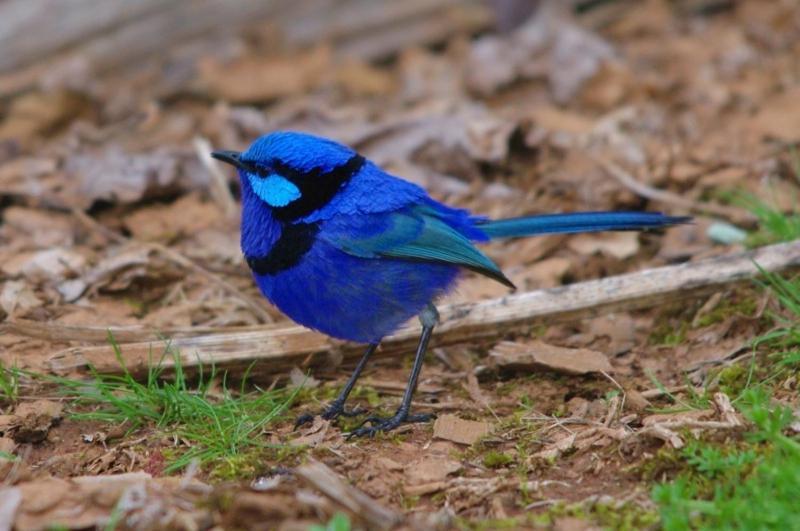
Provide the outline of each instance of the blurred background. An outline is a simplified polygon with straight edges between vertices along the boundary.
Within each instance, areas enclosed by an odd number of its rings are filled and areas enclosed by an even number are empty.
[[[378,2],[370,0],[137,0],[7,0],[0,5],[0,260],[5,281],[0,301],[3,314],[74,323],[95,322],[100,315],[107,324],[177,326],[250,324],[284,318],[263,303],[252,288],[237,245],[236,177],[207,158],[211,148],[243,149],[257,136],[276,129],[298,129],[330,136],[351,145],[395,173],[426,186],[436,197],[493,216],[588,209],[659,209],[675,214],[700,214],[697,224],[672,230],[663,238],[618,234],[535,239],[489,250],[524,290],[626,271],[633,265],[655,265],[726,252],[755,221],[750,212],[730,204],[730,194],[750,193],[788,209],[795,203],[798,181],[791,145],[800,138],[800,11],[793,1],[649,0],[645,1],[421,0]],[[249,303],[190,267],[133,245],[139,241],[163,244],[248,293]],[[452,297],[467,300],[504,294],[503,286],[477,278]],[[716,245],[707,231],[712,218],[733,224]]]
[[[791,146],[800,139],[800,11],[794,1],[650,0],[645,1],[423,0],[380,2],[369,0],[101,0],[8,0],[0,4],[0,260],[0,310],[6,316],[64,323],[179,327],[245,325],[285,319],[262,301],[252,286],[237,245],[237,178],[207,157],[211,148],[243,149],[257,136],[276,129],[298,129],[330,136],[351,145],[395,173],[425,186],[438,198],[492,216],[567,210],[647,209],[698,215],[697,224],[671,230],[662,239],[629,233],[533,239],[489,249],[521,289],[546,287],[628,270],[723,253],[743,244],[744,230],[754,229],[755,216],[732,202],[731,194],[751,194],[786,210],[796,204],[798,158]],[[506,293],[489,279],[473,279],[452,296],[452,300],[472,300]],[[27,339],[5,339],[11,349],[29,350]],[[177,256],[138,243],[167,245]],[[714,220],[727,223],[715,241]]]
[[[535,327],[482,342],[434,348],[416,396],[423,407],[502,427],[483,447],[456,446],[458,439],[432,441],[427,424],[393,438],[345,444],[337,427],[298,437],[291,418],[326,401],[348,374],[337,346],[303,335],[327,355],[317,379],[305,377],[311,357],[256,363],[266,386],[284,382],[306,386],[287,413],[278,401],[267,411],[261,389],[233,394],[250,404],[253,420],[236,409],[214,375],[197,394],[178,389],[137,431],[61,418],[61,397],[28,408],[28,398],[53,397],[51,388],[31,388],[32,374],[69,373],[85,379],[87,362],[118,370],[107,329],[141,370],[159,340],[228,332],[232,342],[219,350],[241,365],[260,355],[260,344],[243,356],[237,334],[291,325],[258,294],[238,246],[238,178],[209,157],[211,149],[244,149],[256,137],[277,129],[299,129],[344,141],[395,174],[422,184],[435,198],[493,217],[581,210],[647,210],[695,216],[695,222],[659,234],[630,232],[550,236],[489,245],[487,250],[522,292],[720,255],[799,236],[800,153],[800,5],[791,0],[3,0],[0,8],[0,414],[0,436],[14,418],[34,418],[34,443],[0,437],[0,487],[40,474],[59,478],[143,470],[157,477],[171,473],[177,458],[190,463],[191,429],[207,424],[208,408],[180,423],[162,421],[174,397],[205,397],[239,423],[240,443],[207,455],[197,478],[217,482],[185,528],[251,528],[284,518],[305,530],[308,518],[328,519],[336,506],[288,481],[269,492],[310,449],[371,498],[402,514],[419,516],[423,530],[456,515],[467,528],[484,529],[483,518],[498,518],[510,528],[558,503],[582,503],[577,514],[606,497],[601,524],[626,529],[656,526],[650,487],[695,454],[661,453],[695,423],[661,443],[647,422],[662,412],[692,409],[690,422],[733,411],[710,407],[710,392],[737,393],[762,375],[782,401],[797,409],[796,365],[764,354],[757,367],[781,367],[792,375],[752,372],[750,342],[772,328],[770,296],[753,283],[676,304]],[[400,356],[371,363],[353,398],[389,408],[408,372]],[[53,526],[41,500],[63,498],[59,516],[92,506],[74,489],[52,480],[47,488],[29,484],[30,530]],[[504,353],[533,352],[544,345],[570,352],[578,368],[540,365],[507,375],[492,364]],[[716,489],[722,476],[737,490],[756,459],[724,451],[703,479],[703,492]],[[758,442],[786,478],[782,515],[796,523],[797,451],[789,457]],[[469,302],[508,295],[507,287],[469,274],[446,302]],[[735,502],[713,512],[735,519],[730,506],[773,518],[772,487],[756,486],[764,505]],[[182,489],[176,501],[156,489],[148,502],[168,512],[186,505]],[[615,370],[613,379],[579,363],[590,354]],[[133,380],[115,383],[105,398],[113,402]],[[615,517],[626,502],[642,509],[633,516]],[[727,423],[713,437],[727,441],[737,423]],[[99,513],[106,519],[114,500],[102,496]],[[66,394],[94,392],[77,381]],[[94,399],[66,407],[98,408]],[[263,492],[256,493],[255,478],[268,480]],[[195,364],[194,350],[187,348],[183,359]],[[556,529],[597,529],[572,523]],[[687,514],[706,503],[689,500]]]

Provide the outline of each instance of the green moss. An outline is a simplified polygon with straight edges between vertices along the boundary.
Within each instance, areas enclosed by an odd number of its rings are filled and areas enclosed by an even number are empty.
[[[498,468],[503,467],[513,462],[513,457],[507,454],[495,451],[490,451],[483,455],[483,465],[489,468]]]
[[[402,489],[399,489],[400,505],[404,510],[409,511],[415,508],[418,504],[421,498],[420,496],[416,495],[417,496],[408,495],[403,493]]]
[[[664,446],[656,452],[654,456],[628,469],[631,472],[645,481],[652,481],[666,477],[673,477],[681,471],[685,470],[686,465],[680,453],[676,450],[668,446]]]
[[[686,341],[686,334],[689,327],[689,322],[683,321],[676,325],[668,320],[659,324],[652,332],[649,338],[649,344],[657,346],[664,346],[675,347]]]
[[[479,531],[501,529],[516,529],[526,527],[547,528],[552,526],[560,518],[570,517],[585,520],[588,524],[614,530],[634,530],[651,528],[658,523],[658,513],[633,503],[611,500],[598,502],[583,502],[572,504],[556,504],[539,510],[527,511],[524,515],[515,518],[470,520],[466,519],[457,519],[456,524],[459,529]]]
[[[463,518],[456,518],[455,523],[457,529],[473,531],[485,531],[507,529],[517,529],[526,523],[526,519],[522,517],[517,518],[471,520]]]
[[[351,396],[356,399],[365,399],[370,406],[374,408],[382,404],[382,400],[378,392],[374,388],[367,386],[360,386],[355,388]]]
[[[285,467],[291,467],[299,465],[308,451],[308,447],[302,446],[288,446],[264,447],[258,448],[243,453],[217,460],[207,468],[210,481],[228,481],[246,479],[252,479],[264,473],[274,466],[279,465]]]
[[[736,397],[744,390],[747,385],[750,378],[750,370],[748,366],[740,363],[736,363],[725,368],[720,371],[718,379],[718,383],[720,390],[730,397]]]
[[[699,318],[696,323],[696,328],[701,328],[715,324],[723,321],[729,317],[736,315],[751,317],[757,312],[758,306],[758,301],[752,296],[739,294],[729,297],[723,298],[715,308]]]

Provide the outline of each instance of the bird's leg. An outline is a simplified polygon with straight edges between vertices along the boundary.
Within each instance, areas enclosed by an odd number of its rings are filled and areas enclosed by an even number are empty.
[[[319,415],[326,420],[332,420],[340,416],[344,416],[349,417],[359,415],[365,412],[363,409],[346,410],[344,406],[345,402],[366,365],[368,360],[376,349],[379,343],[374,343],[369,345],[347,382],[340,392],[337,398],[326,407]],[[297,417],[295,424],[295,429],[313,420],[314,415],[307,413]]]
[[[348,438],[364,436],[372,437],[379,432],[387,432],[405,423],[422,422],[430,421],[432,414],[422,414],[410,415],[410,408],[413,395],[416,389],[426,350],[434,327],[438,322],[439,316],[434,306],[430,303],[419,316],[423,327],[409,381],[404,393],[401,404],[393,417],[385,418],[375,416],[367,418],[361,426],[348,434]],[[372,423],[369,427],[363,425],[367,423]]]

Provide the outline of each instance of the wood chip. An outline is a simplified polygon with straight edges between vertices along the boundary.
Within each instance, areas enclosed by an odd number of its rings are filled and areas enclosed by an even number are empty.
[[[405,474],[410,484],[420,484],[444,481],[448,475],[458,472],[462,467],[461,463],[452,459],[439,455],[430,455],[414,461],[406,468]]]
[[[409,496],[421,496],[434,493],[445,489],[448,487],[448,483],[444,481],[440,481],[438,482],[434,482],[417,485],[409,485],[403,487],[403,493]]]
[[[538,341],[528,343],[500,342],[490,353],[490,357],[497,367],[505,370],[520,371],[532,371],[544,369],[551,370],[565,374],[580,375],[591,373],[610,372],[614,370],[604,353],[587,349],[573,349],[554,346]]]
[[[474,443],[491,432],[493,426],[489,423],[480,421],[473,421],[461,419],[454,415],[446,414],[437,418],[434,424],[434,438],[438,438],[462,444],[470,445]]]
[[[370,528],[379,529],[390,529],[400,522],[401,518],[399,514],[381,505],[359,490],[346,483],[339,475],[323,463],[311,459],[310,462],[295,469],[295,474],[306,483],[320,491],[333,501],[364,519]]]
[[[13,430],[12,436],[16,442],[38,442],[45,439],[50,428],[61,419],[63,407],[61,403],[45,400],[37,400],[35,401],[22,403],[15,408],[15,416],[19,419],[19,423]]]

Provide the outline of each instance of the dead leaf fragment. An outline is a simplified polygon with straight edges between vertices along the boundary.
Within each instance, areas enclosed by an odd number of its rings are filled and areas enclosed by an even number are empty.
[[[800,107],[797,103],[800,99],[800,87],[795,89],[785,92],[764,102],[761,109],[753,119],[753,128],[764,137],[782,140],[788,142],[794,142],[800,139]]]
[[[6,437],[0,437],[0,452],[3,452],[7,454],[12,454],[17,447],[17,443],[13,439]]]
[[[591,234],[584,234],[573,237],[568,240],[568,247],[579,254],[586,255],[591,255],[599,252],[620,259],[626,259],[636,254],[639,249],[638,233],[634,232],[612,232],[614,233]]]
[[[411,463],[406,468],[405,475],[409,482],[416,485],[442,481],[449,475],[458,472],[462,467],[461,463],[443,456],[436,455],[434,456],[426,456]]]
[[[80,272],[87,262],[84,256],[72,249],[60,247],[55,247],[30,254],[28,253],[21,254],[4,264],[2,268],[5,273],[12,276],[22,275],[34,282],[58,281]]]
[[[12,139],[24,144],[38,135],[44,134],[58,128],[87,109],[86,101],[76,94],[65,91],[57,91],[52,93],[34,92],[25,94],[13,100],[5,114],[5,118],[0,124],[0,140]]]
[[[302,94],[317,86],[323,79],[324,72],[329,68],[331,60],[331,49],[323,46],[294,56],[280,56],[270,57],[248,56],[223,65],[216,61],[201,61],[199,66],[201,83],[214,96],[233,103],[251,103],[269,101],[279,97]]]
[[[555,346],[538,341],[528,343],[502,342],[493,348],[489,355],[497,367],[504,370],[519,371],[530,371],[546,369],[566,374],[577,375],[604,372],[613,372],[613,368],[604,353],[587,349],[573,349]]]
[[[15,516],[22,501],[22,493],[18,487],[8,487],[6,488],[0,488],[0,530],[9,530],[14,528]]]
[[[466,84],[472,91],[485,95],[489,95],[519,79],[547,78],[554,98],[557,103],[566,103],[579,91],[585,82],[593,77],[604,62],[614,57],[614,49],[604,39],[573,21],[558,2],[552,2],[547,4],[525,24],[513,32],[509,37],[489,35],[477,40],[473,46],[468,62]]]
[[[546,447],[545,449],[535,453],[532,457],[549,461],[555,459],[565,452],[572,449],[575,446],[576,436],[575,432],[564,436]]]
[[[80,208],[89,208],[96,200],[105,200],[113,202],[131,203],[139,200],[150,190],[165,189],[177,182],[180,173],[177,154],[166,150],[156,150],[145,153],[131,153],[123,151],[119,146],[112,146],[101,152],[79,152],[72,155],[66,160],[65,169],[73,189],[69,198],[71,204]]]
[[[20,404],[16,407],[14,416],[18,418],[18,423],[14,428],[12,434],[13,439],[17,442],[39,442],[45,439],[51,426],[57,423],[61,419],[63,408],[63,404],[47,400],[36,400],[32,402],[25,402]]]
[[[11,315],[15,313],[22,314],[33,308],[41,306],[43,303],[36,295],[32,289],[23,281],[6,281],[0,290],[0,307],[6,314]]]
[[[491,424],[486,422],[465,420],[453,415],[447,414],[438,417],[434,424],[434,438],[447,440],[461,444],[470,445],[474,443],[491,432],[492,428]]]

